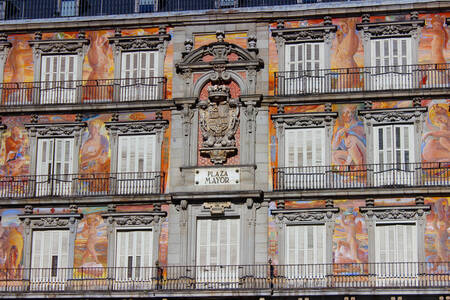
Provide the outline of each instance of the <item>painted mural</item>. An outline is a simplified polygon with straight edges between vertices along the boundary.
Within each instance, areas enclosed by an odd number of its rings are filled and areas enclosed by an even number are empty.
[[[16,215],[21,214],[24,212],[18,209],[5,209],[0,211],[1,216],[0,237],[0,278],[21,278],[22,274],[23,261],[23,250],[24,244],[23,227]]]
[[[449,205],[450,197],[445,197],[441,198],[426,198],[424,203],[431,206],[431,210],[427,217],[425,233],[425,258],[426,262],[448,262],[449,256],[450,238],[449,240],[450,225],[449,221],[450,215]],[[445,264],[442,265],[438,264],[431,264],[436,268],[442,268],[442,270],[447,270],[448,266]]]
[[[84,208],[79,210],[83,214],[83,218],[78,225],[75,243],[74,260],[74,266],[76,274],[91,277],[98,277],[105,276],[107,263],[107,250],[108,246],[107,235],[107,228],[106,224],[101,216],[101,213],[106,212],[107,208]]]
[[[449,110],[450,100],[426,100],[421,104],[428,107],[427,117],[423,128],[422,145],[422,162],[431,162],[450,163],[450,114]]]
[[[419,63],[424,64],[440,64],[450,62],[450,51],[448,43],[449,41],[449,30],[445,23],[446,18],[450,17],[450,13],[444,13],[440,14],[433,14],[419,15],[419,19],[425,19],[425,25],[421,32],[418,56]]]
[[[30,119],[27,117],[9,117],[3,118],[2,122],[8,127],[2,135],[0,159],[0,172],[1,176],[12,176],[29,175],[29,170],[30,159],[29,152],[29,141],[28,134],[23,125],[23,124]]]

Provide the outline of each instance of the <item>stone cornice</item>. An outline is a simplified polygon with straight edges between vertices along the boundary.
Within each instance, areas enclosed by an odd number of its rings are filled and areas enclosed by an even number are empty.
[[[323,222],[333,219],[334,215],[339,212],[339,208],[333,207],[325,207],[323,208],[299,209],[281,209],[271,210],[271,212],[275,217],[278,222],[286,223],[307,222]]]
[[[109,224],[114,224],[117,226],[122,226],[126,227],[133,226],[150,226],[155,225],[163,221],[167,213],[160,211],[154,211],[150,212],[115,212],[102,214],[102,217],[106,219]]]
[[[25,128],[32,134],[30,135],[35,135],[39,137],[59,137],[74,136],[79,133],[82,129],[87,127],[87,122],[65,122],[63,123],[42,123],[38,124],[32,123],[25,124]]]
[[[37,39],[28,41],[29,45],[35,50],[40,52],[43,54],[76,54],[83,50],[90,42],[88,39],[63,39],[41,40],[35,40]]]
[[[396,108],[392,109],[372,110],[360,110],[358,114],[362,116],[368,120],[372,120],[376,123],[380,123],[403,122],[413,122],[415,119],[420,117],[423,113],[427,111],[427,107],[413,107],[409,108]]]
[[[424,26],[426,20],[405,20],[401,21],[386,22],[366,23],[360,23],[356,25],[357,30],[364,30],[364,34],[369,34],[371,38],[380,38],[393,37],[410,36],[414,34],[412,33],[419,28]]]
[[[151,134],[155,133],[159,130],[167,129],[169,122],[168,120],[151,120],[149,121],[117,121],[105,122],[105,127],[110,131],[115,131],[121,134]]]
[[[123,36],[119,35],[108,38],[109,42],[122,51],[132,51],[155,50],[159,50],[161,45],[165,43],[166,41],[170,41],[171,38],[169,34],[160,33],[152,35],[132,36]]]
[[[77,220],[81,219],[82,215],[75,213],[71,213],[67,214],[22,214],[17,217],[23,222],[25,226],[30,226],[33,228],[71,228],[75,224]]]
[[[329,123],[339,115],[335,112],[313,112],[311,113],[304,113],[282,114],[275,114],[271,116],[272,120],[279,124],[284,124],[288,127],[313,127],[324,126]]]
[[[278,28],[272,30],[272,36],[277,40],[282,40],[286,43],[304,42],[315,41],[325,41],[328,34],[337,31],[337,25],[324,25],[322,26],[313,26],[293,28]]]
[[[360,212],[368,218],[374,218],[377,220],[389,221],[408,220],[412,220],[418,217],[422,217],[431,207],[428,205],[419,205],[415,206],[384,206],[376,207],[378,206],[368,207],[369,206],[359,208]]]

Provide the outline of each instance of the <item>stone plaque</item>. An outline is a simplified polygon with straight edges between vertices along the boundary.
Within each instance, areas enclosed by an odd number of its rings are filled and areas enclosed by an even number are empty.
[[[195,169],[195,185],[221,185],[240,184],[240,172],[239,168],[208,168],[204,169]]]

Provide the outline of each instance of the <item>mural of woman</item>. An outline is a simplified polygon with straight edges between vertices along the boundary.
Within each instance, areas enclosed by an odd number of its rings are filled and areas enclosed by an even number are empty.
[[[4,210],[2,213],[2,220],[0,228],[0,278],[4,276],[8,276],[8,278],[20,278],[24,241],[21,228],[16,217],[18,213],[22,212],[15,210]]]
[[[431,56],[432,62],[430,63],[437,64],[445,64],[446,62],[444,54],[444,51],[447,47],[448,38],[448,34],[444,26],[444,21],[442,17],[438,15],[434,15],[431,20],[432,27],[431,32],[433,34],[433,38],[431,42]],[[446,66],[438,66],[438,68],[446,68]]]
[[[95,248],[97,241],[97,227],[100,223],[100,219],[101,217],[97,214],[92,214],[87,216],[84,231],[81,233],[87,237],[86,246],[86,250],[82,257],[82,265],[86,265],[90,260],[90,258],[94,260],[95,264],[99,264],[101,265],[99,261],[97,252]]]
[[[99,32],[94,31],[89,33],[89,36],[91,41],[89,50],[87,54],[88,63],[92,69],[87,79],[89,82],[89,86],[85,88],[85,92],[84,96],[85,100],[111,100],[113,96],[113,90],[112,86],[107,86],[102,89],[98,89],[97,85],[105,84],[103,80],[112,78],[109,71],[111,64],[108,55],[110,48],[107,36]],[[101,93],[98,92],[101,90]],[[106,94],[103,92],[106,91]]]
[[[357,117],[357,105],[345,105],[342,110],[340,118],[336,124],[334,137],[332,143],[332,165],[360,165],[366,163],[366,142],[363,123]]]
[[[22,82],[28,81],[26,77],[25,71],[27,68],[27,62],[32,61],[32,52],[26,40],[26,36],[22,37],[18,37],[12,41],[12,47],[8,57],[7,61],[11,69],[12,77],[11,75],[10,83],[15,83],[15,85],[10,84],[6,85],[11,88],[4,96],[8,103],[19,103],[28,102],[30,98],[31,98],[29,94],[24,94],[23,91],[17,89]],[[29,92],[31,93],[31,88]]]
[[[29,143],[27,137],[22,133],[20,128],[16,126],[11,129],[10,136],[5,139],[5,145],[6,175],[13,176],[26,175],[28,171],[28,161],[25,157],[27,152]]]
[[[356,32],[356,28],[357,18],[350,18],[344,20],[341,26],[341,31],[337,31],[336,37],[337,45],[335,55],[335,60],[334,65],[338,68],[358,68],[357,64],[354,58],[359,46],[359,38]],[[355,88],[359,87],[360,79],[359,75],[358,70],[354,69],[349,72],[356,72],[352,74],[339,75],[337,89],[347,88]]]
[[[449,107],[448,104],[442,103],[434,103],[429,110],[429,120],[427,124],[431,130],[423,135],[423,141],[422,158],[424,162],[450,162],[450,114],[448,111]]]

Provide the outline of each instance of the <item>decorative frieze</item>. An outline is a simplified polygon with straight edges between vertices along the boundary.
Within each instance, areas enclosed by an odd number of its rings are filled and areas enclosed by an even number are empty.
[[[425,213],[430,210],[430,205],[418,205],[416,206],[402,206],[382,207],[373,206],[360,207],[360,212],[370,219],[381,220],[386,221],[411,220],[415,220],[416,218],[424,216]]]
[[[302,209],[279,209],[271,211],[276,218],[277,222],[286,224],[300,222],[315,222],[320,221],[325,222],[325,221],[333,219],[334,215],[339,212],[339,208],[331,207],[326,207],[324,208]]]
[[[86,122],[74,122],[72,123],[67,122],[63,123],[33,123],[25,124],[25,127],[28,131],[32,137],[60,137],[75,136],[80,134],[81,130],[87,127]]]
[[[87,38],[78,38],[76,39],[61,39],[41,40],[35,39],[28,42],[34,53],[45,54],[74,54],[85,53],[90,42]]]
[[[419,29],[424,26],[425,22],[424,20],[411,19],[411,20],[388,22],[367,23],[369,22],[360,23],[355,26],[359,30],[363,30],[365,35],[368,35],[369,38],[376,38],[399,37],[412,36],[416,34]]]
[[[393,109],[373,110],[360,110],[359,115],[363,116],[365,119],[370,120],[375,124],[391,123],[406,122],[414,122],[414,120],[421,117],[423,113],[427,111],[427,107],[414,107],[410,108],[397,108]]]
[[[116,51],[139,51],[158,50],[164,53],[168,42],[171,38],[170,35],[166,33],[164,28],[164,30],[159,30],[158,34],[149,35],[123,36],[120,31],[116,31],[116,34],[112,37],[108,38],[110,43]]]
[[[210,211],[211,215],[223,215],[225,211],[225,209],[231,209],[231,202],[227,201],[229,202],[206,202],[203,204],[203,208]]]
[[[117,226],[150,226],[158,224],[163,221],[166,214],[165,212],[157,211],[150,212],[122,212],[124,213],[116,212],[109,212],[101,215],[106,219],[109,224],[113,224]]]
[[[338,114],[335,112],[324,112],[322,113],[306,113],[284,114],[276,114],[272,115],[272,119],[278,124],[284,124],[285,127],[299,128],[306,127],[317,127],[329,125],[333,120],[337,118]]]
[[[113,132],[117,132],[120,134],[153,134],[167,128],[169,122],[166,120],[152,120],[148,121],[130,121],[118,122],[120,121],[105,122],[105,126],[109,131]]]

